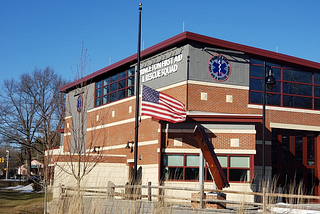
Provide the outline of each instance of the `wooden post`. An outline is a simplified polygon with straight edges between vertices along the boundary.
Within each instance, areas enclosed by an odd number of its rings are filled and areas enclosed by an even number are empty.
[[[152,201],[151,194],[151,183],[149,180],[148,185],[148,201]]]
[[[60,192],[60,199],[64,199],[66,195],[66,190],[64,185],[63,184],[59,184]]]
[[[204,185],[203,183],[200,187],[200,208],[203,209],[205,208],[203,200],[204,196]]]
[[[107,192],[108,198],[112,198],[114,196],[115,190],[115,184],[113,182],[109,181],[108,180]]]
[[[263,197],[262,195],[263,199],[263,213],[266,213],[266,206],[265,208],[266,204],[266,188],[263,188]]]

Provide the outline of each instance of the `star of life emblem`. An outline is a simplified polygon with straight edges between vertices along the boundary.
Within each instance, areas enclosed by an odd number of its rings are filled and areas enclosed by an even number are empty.
[[[212,56],[208,62],[208,71],[212,78],[217,81],[220,82],[226,81],[229,77],[231,73],[231,67],[227,58],[220,54],[218,54],[213,56]]]

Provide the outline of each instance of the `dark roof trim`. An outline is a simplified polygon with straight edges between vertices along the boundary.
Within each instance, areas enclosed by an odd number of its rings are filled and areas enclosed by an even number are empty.
[[[160,52],[171,47],[189,40],[204,43],[218,47],[239,51],[255,56],[259,58],[265,58],[268,60],[274,60],[280,62],[284,62],[295,65],[307,67],[311,69],[315,69],[320,70],[320,63],[315,62],[287,55],[274,52],[252,47],[214,38],[186,31],[159,43],[142,51],[141,56],[142,59]],[[136,63],[137,59],[137,54],[133,54],[135,55],[130,56],[109,66],[101,69],[95,72],[75,81],[68,84],[60,88],[60,92],[67,92],[67,90],[72,88],[84,82],[87,82],[98,76],[116,68],[123,65]]]
[[[188,121],[207,122],[224,122],[243,123],[261,123],[263,118],[259,115],[212,115],[206,114],[204,115],[188,115],[186,120]]]

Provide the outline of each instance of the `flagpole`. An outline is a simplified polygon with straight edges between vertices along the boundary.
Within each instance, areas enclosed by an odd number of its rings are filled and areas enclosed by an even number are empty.
[[[136,94],[136,98],[135,125],[135,138],[134,143],[135,141],[134,148],[134,173],[133,180],[136,185],[137,183],[137,171],[138,143],[138,138],[139,118],[139,102],[140,82],[140,58],[141,38],[141,19],[142,3],[139,3],[139,22],[138,41],[138,46],[137,61],[136,80],[135,90]]]

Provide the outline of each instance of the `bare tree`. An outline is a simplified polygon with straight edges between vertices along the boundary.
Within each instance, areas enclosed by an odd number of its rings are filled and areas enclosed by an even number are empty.
[[[58,130],[63,126],[64,118],[64,99],[63,95],[59,93],[60,87],[65,84],[65,82],[60,75],[55,74],[54,70],[47,66],[44,70],[35,69],[32,75],[28,74],[23,74],[21,77],[21,83],[23,87],[26,91],[26,93],[30,94],[37,108],[37,117],[40,118],[40,124],[37,131],[38,131],[39,137],[35,140],[41,147],[41,149],[37,148],[42,155],[44,155],[45,151],[59,145],[59,134]],[[44,213],[47,213],[47,192],[48,170],[48,162],[47,160],[43,163],[45,164],[44,179],[43,185],[45,194]],[[46,158],[49,159],[50,153],[48,153]]]
[[[20,144],[26,152],[27,168],[28,176],[30,176],[31,168],[31,156],[33,151],[35,151],[42,156],[44,155],[46,150],[51,148],[57,144],[58,129],[62,127],[64,116],[60,109],[63,108],[64,102],[63,98],[59,92],[59,88],[65,83],[62,79],[62,77],[57,75],[52,68],[48,67],[44,69],[35,69],[32,74],[27,73],[21,74],[19,81],[15,80],[4,80],[3,92],[1,93],[0,110],[0,117],[2,121],[0,125],[0,133],[6,142],[14,144]],[[44,185],[45,195],[45,213],[46,211],[47,193],[46,189],[47,183],[47,167],[45,167]]]
[[[30,174],[31,164],[31,155],[33,147],[34,142],[37,137],[37,131],[40,125],[41,121],[37,114],[37,105],[33,102],[33,98],[30,94],[26,93],[26,90],[21,83],[21,78],[20,81],[19,81],[13,79],[9,80],[5,80],[3,84],[2,91],[0,94],[0,118],[2,122],[0,124],[0,133],[4,141],[8,143],[19,144],[25,146],[27,165],[27,170]]]
[[[80,62],[77,66],[77,70],[76,77],[79,84],[66,93],[66,117],[65,121],[64,154],[64,163],[57,166],[65,173],[71,176],[76,180],[77,196],[79,199],[79,209],[82,213],[82,202],[80,194],[81,183],[85,176],[87,176],[99,163],[104,158],[101,150],[105,144],[105,139],[107,139],[107,132],[103,132],[98,128],[102,125],[105,124],[108,119],[106,110],[99,111],[99,114],[94,117],[89,115],[88,110],[92,109],[94,105],[94,83],[83,81],[81,81],[85,74],[89,69],[87,50],[82,50],[80,58]]]

